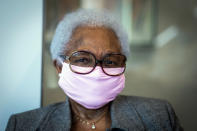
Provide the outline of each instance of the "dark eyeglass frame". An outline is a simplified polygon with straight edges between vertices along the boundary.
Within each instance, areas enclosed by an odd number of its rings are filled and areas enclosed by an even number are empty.
[[[64,55],[60,55],[61,59],[62,57],[63,59],[68,61],[69,63],[69,68],[70,68],[72,72],[79,74],[83,74],[81,75],[86,74],[88,74],[92,72],[95,68],[97,65],[98,64],[100,63],[102,70],[104,73],[110,76],[117,76],[122,75],[125,71],[126,67],[126,63],[127,59],[126,56],[120,53],[111,53],[104,55],[102,59],[100,60],[96,59],[96,56],[92,53],[88,51],[81,50],[79,51],[75,51],[71,53],[72,54],[68,56]],[[95,60],[95,63],[91,71],[87,72],[88,73],[82,73],[74,71],[71,66],[70,61],[71,56],[75,54],[76,53],[80,53],[78,52],[90,53],[88,54],[92,55]],[[121,73],[116,75],[112,75],[105,72],[103,68],[103,64],[102,64],[105,58],[110,56],[113,55],[120,55],[124,57],[125,66],[124,64],[123,68],[124,66],[124,71]]]

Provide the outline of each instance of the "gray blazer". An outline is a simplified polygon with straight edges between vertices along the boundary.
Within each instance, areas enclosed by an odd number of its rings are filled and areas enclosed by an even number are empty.
[[[111,104],[110,110],[112,123],[110,129],[107,129],[107,131],[165,131],[181,131],[183,130],[180,125],[178,120],[171,106],[168,102],[161,100],[147,98],[132,96],[118,96]],[[68,99],[66,99],[66,102],[63,102],[47,106],[48,107],[41,108],[34,110],[18,114],[12,115],[9,120],[6,131],[69,131],[71,127],[71,112]]]

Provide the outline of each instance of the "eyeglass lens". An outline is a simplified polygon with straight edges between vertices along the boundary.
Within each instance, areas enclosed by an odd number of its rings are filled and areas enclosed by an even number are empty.
[[[94,68],[95,64],[95,60],[94,56],[89,53],[85,52],[77,52],[73,53],[70,57],[69,62],[70,60],[70,64],[71,70],[73,70],[74,72],[81,73],[87,73],[91,72]],[[88,67],[86,68],[79,68],[81,67]]]
[[[96,64],[96,60],[93,54],[86,52],[80,51],[82,52],[76,52],[71,55],[69,59],[70,63],[70,66],[71,70],[77,73],[80,73],[85,74],[89,73],[93,70],[94,70]],[[104,72],[109,75],[117,75],[123,73],[125,69],[125,56],[121,55],[111,54],[111,55],[104,57],[102,63],[102,67]],[[82,67],[87,67],[85,68],[80,68]]]
[[[125,69],[125,57],[122,55],[118,55],[112,54],[114,55],[111,55],[104,57],[102,64],[103,70],[106,74],[111,75],[115,75],[123,73]]]

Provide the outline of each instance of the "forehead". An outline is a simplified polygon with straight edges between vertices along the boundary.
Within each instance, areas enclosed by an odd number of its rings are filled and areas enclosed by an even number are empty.
[[[112,29],[107,28],[103,27],[92,27],[83,26],[76,28],[73,33],[70,41],[68,44],[67,49],[67,53],[69,53],[69,54],[74,51],[78,51],[83,50],[88,51],[96,55],[97,56],[102,56],[108,53],[121,53],[121,47],[118,38]]]

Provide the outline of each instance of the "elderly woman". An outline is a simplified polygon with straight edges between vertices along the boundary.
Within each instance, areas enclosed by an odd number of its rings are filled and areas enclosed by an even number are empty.
[[[125,78],[124,73],[126,66],[126,57],[129,53],[129,48],[127,40],[127,35],[117,21],[107,12],[98,12],[90,10],[78,10],[76,12],[66,15],[57,27],[55,35],[51,45],[51,52],[53,61],[59,75],[59,79],[58,83],[67,96],[66,102],[50,105],[46,107],[11,116],[7,126],[7,131],[17,130],[18,131],[67,131],[71,130],[76,131],[88,131],[93,130],[97,131],[114,130],[125,131],[129,130],[142,131],[146,130],[155,131],[170,131],[174,130],[178,131],[182,129],[179,124],[178,120],[171,106],[166,101],[132,96],[117,96],[123,89],[125,85]]]

